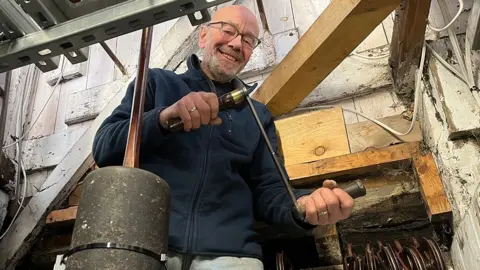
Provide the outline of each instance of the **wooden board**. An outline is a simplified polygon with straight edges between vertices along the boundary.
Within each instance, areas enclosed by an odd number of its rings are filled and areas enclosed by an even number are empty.
[[[87,84],[87,88],[91,88],[108,83],[114,81],[115,71],[116,67],[113,61],[101,46],[99,43],[90,46],[90,50],[88,63]],[[105,42],[114,53],[116,53],[117,38],[108,40]]]
[[[35,139],[24,141],[23,146],[23,155],[22,157],[25,163],[25,170],[30,171],[39,170],[56,166],[69,151],[71,147],[72,147],[88,128],[88,125],[82,125],[80,127],[66,131]]]
[[[413,159],[414,167],[421,187],[422,195],[426,204],[427,209],[429,216],[432,221],[448,220],[452,220],[452,210],[445,191],[435,162],[432,155],[430,154],[423,156],[418,156]]]
[[[449,139],[453,140],[462,137],[471,133],[480,131],[480,108],[467,85],[448,70],[433,57],[429,61],[429,73],[431,84],[433,89],[438,92],[446,119],[448,125]],[[446,57],[445,41],[441,40],[431,46],[443,57]],[[453,68],[457,68],[455,64]]]
[[[354,153],[373,149],[386,147],[401,142],[398,139],[377,125],[370,121],[359,122],[359,123],[350,124],[346,125],[351,152]],[[405,119],[400,115],[391,116],[379,119],[379,121],[400,132],[406,132],[410,126],[411,121]],[[422,140],[422,134],[420,129],[420,125],[417,120],[414,128],[411,133],[400,138],[405,142],[417,142]]]
[[[474,50],[479,50],[480,48],[480,1],[474,1],[472,9],[471,9],[466,32],[466,37],[469,41],[471,45],[471,49]]]
[[[455,239],[460,249],[460,254],[454,254],[459,255],[461,254],[460,258],[461,262],[456,264],[455,266],[459,265],[457,264],[463,265],[465,270],[473,269],[477,269],[480,264],[480,232],[479,219],[472,207],[466,214],[456,230]],[[462,269],[461,266],[457,269]]]
[[[266,18],[268,26],[270,33],[274,35],[281,32],[288,31],[295,28],[294,19],[291,0],[262,0]]]
[[[285,166],[306,163],[335,156],[344,155],[350,153],[345,125],[341,108],[337,108],[301,114],[296,116],[290,117],[275,121],[281,147],[284,159]]]
[[[76,218],[78,207],[74,206],[69,208],[53,211],[48,214],[46,218],[46,222],[47,224],[51,224],[55,223],[57,225],[67,224],[73,223]]]
[[[340,156],[330,158],[308,163],[285,166],[293,186],[301,186],[318,182],[322,180],[342,175],[357,174],[374,170],[382,165],[385,165],[401,161],[409,160],[419,154],[420,148],[419,143],[406,143],[375,150],[367,151]]]
[[[369,1],[365,0],[345,1],[338,0],[332,2],[312,25],[262,85],[258,91],[253,94],[254,98],[268,106],[274,116],[286,113],[297,107],[308,94],[316,87],[371,33],[399,4],[399,0],[379,0]]]
[[[431,0],[402,0],[401,4],[396,11],[392,40],[390,47],[390,62],[392,69],[392,73],[397,91],[407,93],[413,91],[415,87],[415,74],[419,65],[419,61],[425,38],[425,33],[431,5]]]
[[[125,82],[122,80],[118,80],[95,87],[69,94],[68,97],[67,106],[65,114],[65,123],[68,125],[79,123],[94,119],[103,109],[113,96],[120,91],[122,86]]]
[[[354,100],[356,110],[371,118],[376,119],[396,115],[403,113],[405,111],[405,107],[398,100],[393,92],[389,90],[377,91],[369,95],[364,95],[359,97],[355,97]],[[358,115],[359,122],[368,121],[368,120]]]

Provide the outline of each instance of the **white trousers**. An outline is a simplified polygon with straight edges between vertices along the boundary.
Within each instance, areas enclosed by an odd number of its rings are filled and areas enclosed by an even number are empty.
[[[264,269],[262,261],[254,258],[221,256],[220,257],[208,256],[188,256],[181,254],[173,252],[169,252],[167,258],[167,270],[236,270],[262,270]]]

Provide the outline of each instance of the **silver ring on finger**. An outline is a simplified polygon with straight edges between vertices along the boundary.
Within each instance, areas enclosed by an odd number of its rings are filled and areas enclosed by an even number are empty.
[[[193,108],[188,111],[191,113],[197,110],[198,109],[194,106]]]
[[[328,215],[328,211],[323,211],[321,212],[317,212],[317,215],[320,217],[327,215]]]

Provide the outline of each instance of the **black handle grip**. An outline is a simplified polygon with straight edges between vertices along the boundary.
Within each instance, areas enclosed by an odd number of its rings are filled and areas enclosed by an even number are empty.
[[[365,196],[366,194],[366,189],[362,182],[360,180],[356,180],[355,182],[344,187],[343,190],[349,194],[353,199]]]

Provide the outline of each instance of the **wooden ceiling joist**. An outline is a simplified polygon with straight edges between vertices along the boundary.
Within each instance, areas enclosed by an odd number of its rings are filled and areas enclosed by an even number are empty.
[[[330,4],[289,52],[253,95],[255,99],[267,105],[274,116],[278,116],[289,112],[300,104],[374,29],[399,5],[400,0],[355,0],[349,1],[333,0]]]

